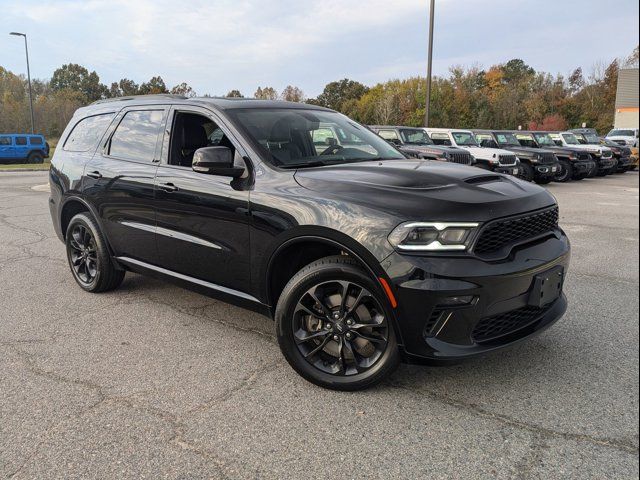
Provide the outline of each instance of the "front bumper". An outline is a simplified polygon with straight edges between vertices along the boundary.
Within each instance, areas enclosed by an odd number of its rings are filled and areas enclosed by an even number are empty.
[[[498,165],[491,169],[493,171],[497,173],[506,174],[516,176],[520,174],[521,170],[518,165],[510,166],[504,166]]]
[[[617,160],[612,157],[610,158],[598,158],[597,163],[598,173],[607,173],[616,168],[617,164]]]
[[[530,305],[537,276],[558,269],[566,273],[570,258],[570,245],[566,236],[559,234],[531,246],[514,250],[506,262],[489,262],[473,257],[452,257],[416,256],[394,253],[382,263],[393,283],[397,300],[396,321],[404,354],[407,361],[434,360],[457,360],[484,353],[516,343],[550,326],[565,313],[567,301],[563,293],[556,300],[540,309]],[[489,338],[477,332],[492,322],[499,326],[506,322],[510,326]],[[451,297],[472,297],[467,304],[450,306]]]
[[[580,161],[575,161],[571,164],[574,172],[574,176],[586,177],[593,171],[597,168],[596,162],[592,160],[584,160]]]
[[[617,157],[618,162],[617,167],[617,171],[620,172],[624,172],[628,170],[631,166],[632,161],[630,156],[623,157],[621,156],[622,157]]]

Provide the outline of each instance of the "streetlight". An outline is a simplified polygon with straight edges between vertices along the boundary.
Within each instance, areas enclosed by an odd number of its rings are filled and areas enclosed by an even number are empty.
[[[432,73],[432,61],[433,41],[434,19],[434,14],[435,0],[430,0],[429,32],[428,55],[427,75],[426,98],[424,126],[429,127],[430,108]]]
[[[28,52],[27,39],[27,35],[23,33],[15,32],[10,32],[10,35],[16,36],[20,36],[24,37],[25,48],[27,68],[28,81],[29,97],[30,106],[31,126],[31,133],[34,134],[34,116],[32,96],[32,90],[30,74],[29,57]]]

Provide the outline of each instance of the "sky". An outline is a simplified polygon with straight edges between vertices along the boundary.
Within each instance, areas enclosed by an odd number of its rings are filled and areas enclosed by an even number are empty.
[[[97,72],[105,85],[125,77],[141,83],[158,74],[169,87],[186,81],[199,94],[223,95],[231,89],[238,89],[246,96],[251,96],[258,86],[271,86],[280,91],[289,84],[300,87],[308,97],[316,97],[327,83],[347,77],[371,85],[391,79],[426,74],[429,0],[57,0],[0,0],[1,24],[7,34],[0,33],[0,65],[18,74],[26,72],[23,38],[7,35],[11,30],[28,34],[32,78],[47,78],[63,63],[77,63]],[[446,75],[452,65],[485,67],[519,57],[537,70],[567,74],[580,65],[587,73],[595,66],[629,54],[639,42],[639,8],[637,0],[596,1],[592,0],[436,0],[433,65],[434,75]]]

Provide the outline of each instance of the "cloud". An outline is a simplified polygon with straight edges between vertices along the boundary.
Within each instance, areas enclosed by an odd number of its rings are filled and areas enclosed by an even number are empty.
[[[3,23],[16,31],[22,29],[29,33],[34,76],[47,77],[62,63],[79,63],[97,71],[106,84],[126,76],[140,83],[159,73],[170,86],[186,81],[199,93],[223,94],[233,87],[251,95],[257,86],[271,85],[280,90],[288,84],[298,85],[309,95],[316,95],[328,81],[349,77],[370,83],[411,75],[423,75],[426,69],[427,1],[418,0],[196,0],[177,2],[173,0],[59,0],[3,0]],[[602,10],[601,2],[570,0],[559,5],[551,0],[542,0],[534,4],[501,0],[436,0],[436,22],[435,73],[444,75],[452,64],[499,63],[518,56],[540,69],[563,72],[582,64],[626,54],[637,43],[638,5],[631,0],[625,0],[613,9]],[[8,68],[23,69],[22,53],[16,43],[0,37],[1,60]],[[629,32],[622,42],[605,33],[615,30]],[[592,21],[597,21],[602,35],[595,33]]]

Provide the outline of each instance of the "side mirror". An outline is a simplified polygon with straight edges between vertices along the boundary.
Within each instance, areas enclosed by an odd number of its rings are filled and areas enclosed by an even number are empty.
[[[234,166],[232,152],[230,148],[222,146],[212,146],[197,149],[193,155],[192,168],[194,172],[212,175],[225,176],[236,178],[240,177],[244,172],[245,168]]]
[[[331,137],[327,137],[325,140],[325,144],[329,146],[333,146],[337,145],[337,141],[335,138]]]

